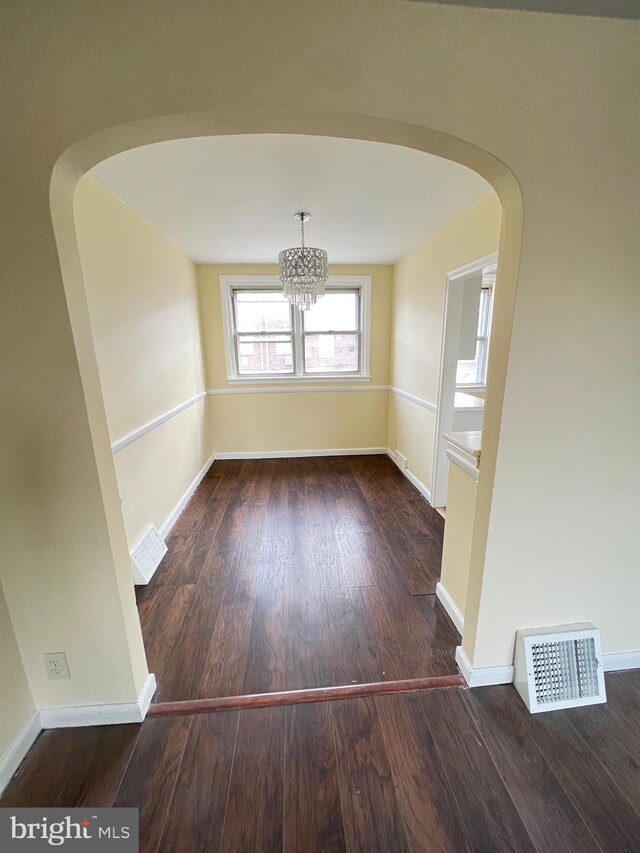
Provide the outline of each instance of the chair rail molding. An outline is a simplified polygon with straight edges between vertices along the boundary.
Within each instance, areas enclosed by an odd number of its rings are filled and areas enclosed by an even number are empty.
[[[387,385],[368,385],[365,377],[351,377],[342,384],[328,384],[329,381],[335,383],[336,379],[329,380],[323,379],[285,380],[284,384],[268,384],[261,387],[261,382],[269,382],[273,380],[260,380],[257,386],[243,387],[244,380],[238,380],[240,387],[233,387],[209,389],[201,392],[118,439],[111,444],[112,453],[115,454],[208,396],[272,394],[349,393],[368,392],[372,393],[391,392],[435,413],[438,407],[434,404],[396,387]],[[369,452],[385,452],[385,448],[382,449]]]
[[[413,394],[403,390],[395,386],[388,386],[389,391],[400,397],[408,400],[432,412],[437,413],[438,409],[436,404],[423,399]]]
[[[317,379],[313,385],[297,384],[301,382],[307,383],[315,381],[304,378],[304,380],[296,379],[283,380],[288,384],[278,385],[270,385],[266,387],[233,387],[218,389],[211,389],[206,393],[210,396],[245,394],[277,394],[288,393],[301,394],[306,393],[365,392],[389,392],[389,386],[385,385],[333,385],[327,384],[327,379]],[[233,384],[244,383],[244,379],[233,380]],[[350,377],[349,382],[359,381],[356,377]],[[366,379],[359,378],[365,383]],[[252,382],[257,381],[252,378]],[[335,377],[331,381],[335,381]],[[263,382],[268,380],[260,380]]]
[[[203,391],[148,422],[142,426],[124,436],[111,444],[112,453],[114,454],[137,440],[206,397],[207,391]]]

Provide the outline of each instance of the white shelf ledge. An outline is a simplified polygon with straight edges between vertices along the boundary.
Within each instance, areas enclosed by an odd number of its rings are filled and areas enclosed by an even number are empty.
[[[443,433],[448,445],[446,453],[448,460],[463,470],[477,482],[479,474],[479,464],[481,452],[481,431],[464,431],[460,432]]]

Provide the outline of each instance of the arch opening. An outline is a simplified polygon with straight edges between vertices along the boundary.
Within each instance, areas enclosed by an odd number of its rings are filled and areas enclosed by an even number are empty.
[[[456,137],[422,126],[364,116],[322,115],[257,110],[204,113],[159,117],[105,130],[74,145],[57,162],[52,175],[50,198],[53,223],[90,426],[106,522],[132,657],[140,661],[143,650],[129,567],[129,555],[94,346],[74,215],[74,194],[79,181],[93,166],[121,152],[158,142],[195,137],[267,133],[334,137],[386,143],[410,148],[460,163],[481,175],[493,187],[503,208],[492,338],[492,359],[487,383],[482,452],[482,472],[478,485],[462,646],[467,659],[473,661],[477,620],[482,586],[494,473],[498,450],[502,408],[520,254],[523,214],[520,190],[512,171],[489,153]]]

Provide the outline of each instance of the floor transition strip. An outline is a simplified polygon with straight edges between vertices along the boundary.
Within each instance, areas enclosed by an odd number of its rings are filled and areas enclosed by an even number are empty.
[[[368,683],[254,694],[205,699],[174,701],[151,704],[147,716],[155,717],[200,714],[229,710],[288,705],[408,692],[466,686],[464,679],[460,674],[443,676]]]

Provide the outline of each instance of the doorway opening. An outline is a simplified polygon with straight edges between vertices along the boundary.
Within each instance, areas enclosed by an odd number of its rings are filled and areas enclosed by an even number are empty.
[[[432,505],[439,509],[446,509],[449,464],[446,453],[447,442],[444,433],[482,430],[490,351],[491,333],[498,253],[493,253],[447,273],[439,378],[435,439]]]
[[[95,367],[95,351],[91,343],[91,336],[87,334],[89,327],[86,309],[86,296],[81,266],[78,262],[77,240],[75,234],[69,234],[66,227],[72,220],[73,191],[78,177],[78,170],[74,173],[69,184],[65,182],[70,172],[63,170],[55,173],[52,191],[52,203],[57,234],[65,276],[65,282],[79,358],[83,374],[89,414],[94,428],[94,441],[100,449],[96,449],[99,472],[104,485],[110,484],[104,491],[106,511],[111,523],[111,529],[121,528],[116,537],[122,544],[122,514],[112,500],[118,489],[113,489],[114,479],[113,463],[109,463],[103,444],[107,432],[104,428],[104,414],[99,395],[95,395],[97,374]],[[425,129],[425,139],[421,143],[414,129],[403,131],[398,126],[395,133],[388,134],[387,129],[378,127],[374,121],[368,130],[362,129],[356,134],[351,127],[348,136],[376,140],[386,140],[396,145],[406,145],[410,148],[426,150],[433,147],[440,151],[443,141],[440,137],[436,142]],[[110,144],[122,150],[122,137],[118,134],[111,144],[109,134],[105,134],[97,148],[103,157]],[[81,144],[69,159],[79,154],[82,162],[81,172],[86,169],[96,154],[89,153],[90,145],[84,151]],[[391,464],[384,461],[379,471],[386,478],[401,477],[394,467],[385,472],[383,465]],[[166,121],[158,132],[161,137],[169,138]],[[120,545],[113,550],[118,553],[121,561],[125,558]],[[171,609],[172,616],[179,619],[180,609]],[[221,628],[220,632],[229,628],[233,633],[238,627],[233,625]],[[390,393],[387,387],[378,389],[380,393],[386,394]],[[413,548],[419,539],[419,534],[415,532]],[[404,536],[405,532],[401,528],[395,535]],[[300,125],[293,121],[293,129],[300,129]],[[250,119],[259,124],[254,113]],[[145,139],[149,142],[149,127]],[[209,389],[205,389],[205,397],[209,396]],[[336,126],[331,132],[338,135]],[[73,255],[72,262],[64,263],[69,261],[69,255]],[[158,589],[162,586],[158,575]],[[405,479],[400,479],[401,484],[406,485]],[[179,546],[185,546],[184,537]],[[253,455],[262,455],[259,450]],[[183,127],[180,135],[185,135]],[[93,407],[97,399],[98,405]],[[456,156],[460,157],[459,149]],[[321,132],[318,127],[315,132]],[[308,466],[312,463],[302,463]]]

